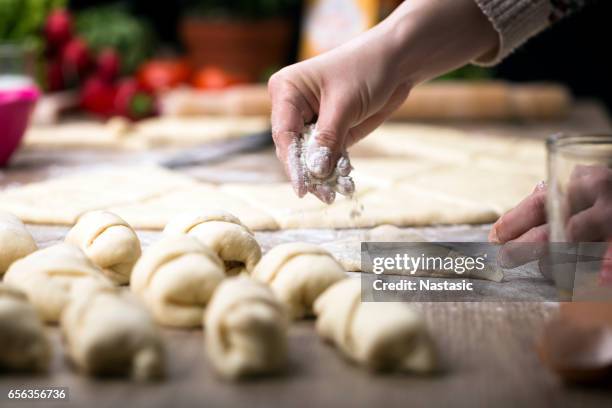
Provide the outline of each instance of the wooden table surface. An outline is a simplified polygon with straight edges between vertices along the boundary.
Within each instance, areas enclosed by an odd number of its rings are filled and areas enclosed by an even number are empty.
[[[313,320],[293,324],[289,332],[290,366],[286,375],[237,383],[228,383],[216,377],[204,355],[202,330],[162,330],[167,346],[168,375],[164,381],[151,384],[140,384],[118,379],[97,380],[77,375],[66,360],[57,327],[48,329],[53,340],[54,356],[49,374],[37,376],[0,376],[0,406],[30,406],[28,402],[9,402],[6,395],[10,389],[69,387],[70,402],[53,404],[51,406],[131,407],[182,406],[374,406],[521,406],[612,406],[611,390],[567,387],[541,365],[535,351],[535,344],[544,323],[557,312],[557,304],[548,302],[474,303],[457,302],[453,303],[424,303],[413,305],[423,311],[442,361],[440,374],[427,377],[404,375],[377,375],[348,363],[330,346],[320,341],[314,331]],[[113,152],[68,151],[20,151],[9,170],[0,170],[0,187],[74,172],[92,163],[119,163],[143,159],[129,154]],[[489,131],[534,137],[543,137],[556,131],[595,132],[611,130],[607,116],[596,103],[580,103],[566,121],[555,123],[460,124],[473,131]],[[209,181],[269,181],[283,179],[271,150],[240,156],[212,166],[189,169],[189,173]],[[311,230],[256,233],[265,250],[278,243],[299,240],[323,242],[350,235],[356,231]],[[432,240],[485,240],[489,226],[424,227],[418,231]],[[67,227],[29,226],[39,245],[46,246],[62,240]],[[138,231],[144,246],[155,240],[159,233]]]

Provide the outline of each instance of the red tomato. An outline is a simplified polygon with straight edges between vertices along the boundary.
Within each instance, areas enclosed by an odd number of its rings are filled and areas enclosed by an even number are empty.
[[[245,75],[241,75],[228,72],[216,67],[204,67],[195,74],[192,80],[192,85],[198,89],[209,90],[218,90],[227,88],[234,85],[248,83],[249,79]]]
[[[178,59],[174,60],[166,59],[168,60],[152,60],[142,65],[138,71],[137,78],[140,85],[146,89],[152,91],[161,91],[173,88],[183,83],[188,82],[191,72],[189,64],[183,60]]]

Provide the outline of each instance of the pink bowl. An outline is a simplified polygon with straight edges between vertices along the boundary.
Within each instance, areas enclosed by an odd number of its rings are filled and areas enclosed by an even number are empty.
[[[0,166],[5,166],[16,149],[19,146],[29,122],[30,117],[36,102],[40,94],[36,87],[31,86],[21,88],[4,90],[0,89]]]

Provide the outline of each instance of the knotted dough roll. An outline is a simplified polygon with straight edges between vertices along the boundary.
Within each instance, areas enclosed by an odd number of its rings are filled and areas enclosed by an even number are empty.
[[[277,296],[286,306],[291,318],[298,319],[312,314],[312,306],[318,296],[334,283],[346,277],[344,269],[328,251],[314,244],[302,243],[288,243],[279,245],[271,249],[261,260],[252,272],[253,277],[271,286]]]
[[[37,250],[37,246],[33,238],[19,218],[7,212],[0,211],[0,278],[4,274],[12,263],[17,260],[24,257]]]
[[[279,371],[285,366],[287,351],[287,317],[282,305],[276,299],[272,291],[266,286],[245,276],[226,279],[215,292],[207,310],[205,318],[205,341],[207,354],[218,373],[226,378],[235,379],[242,377]]]
[[[18,290],[7,285],[0,283],[0,371],[39,371],[47,368],[51,353],[50,345],[44,331],[44,327],[34,307],[28,303],[25,294]]]
[[[236,217],[229,213],[220,210],[199,214],[189,214],[180,216],[169,222],[163,232],[170,235],[186,234],[196,237],[203,243],[215,251],[225,264],[225,269],[228,276],[237,275],[244,272],[250,273],[261,258],[261,249],[252,232]]]
[[[22,290],[38,312],[41,318],[46,322],[57,322],[63,309],[69,301],[71,288],[76,282],[84,280],[93,280],[106,285],[112,284],[103,274],[85,255],[78,247],[68,244],[62,243],[35,252],[13,263],[4,277],[4,281]]]
[[[129,283],[131,271],[141,254],[141,246],[137,235],[130,225],[120,217],[112,213],[104,211],[92,211],[81,216],[66,237],[65,241],[81,248],[93,263],[100,268],[109,279],[119,285]]]
[[[126,375],[138,380],[148,380],[160,377],[163,373],[164,363],[163,345],[159,332],[147,311],[129,293],[120,292],[120,288],[82,283],[75,287],[70,302],[63,312],[61,319],[61,327],[68,355],[78,369],[90,375],[103,376],[112,376]]]
[[[165,237],[148,248],[135,266],[132,274],[131,289],[147,306],[158,323],[169,326],[180,327],[198,327],[202,325],[204,311],[215,289],[225,277],[223,263],[214,252],[195,238],[184,235]]]
[[[392,303],[361,302],[361,280],[348,278],[333,285],[316,300],[314,307],[317,316],[316,329],[321,337],[333,343],[351,360],[375,370],[395,370],[419,373],[428,373],[435,369],[435,354],[432,342],[427,333],[425,325],[420,315],[406,304]]]

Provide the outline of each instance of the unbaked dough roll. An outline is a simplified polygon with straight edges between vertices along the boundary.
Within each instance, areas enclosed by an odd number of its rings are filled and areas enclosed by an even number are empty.
[[[81,248],[93,263],[99,267],[110,280],[120,285],[129,283],[130,275],[133,267],[141,254],[141,246],[137,235],[130,225],[120,217],[112,213],[104,211],[92,211],[81,216],[66,237],[65,241]]]
[[[163,373],[164,363],[163,345],[160,334],[146,309],[128,294],[115,287],[79,284],[73,292],[71,300],[61,317],[61,327],[68,355],[78,369],[90,375],[102,376],[117,375],[126,375],[139,380],[148,380],[160,377]]]
[[[225,277],[223,263],[214,252],[194,237],[180,235],[178,236],[168,236],[150,246],[137,263],[132,273],[131,290],[139,296],[147,306],[158,323],[169,326],[180,327],[197,327],[202,325],[203,313],[215,289]]]
[[[84,280],[93,280],[105,285],[113,285],[103,274],[85,255],[78,247],[68,244],[62,243],[35,252],[13,263],[4,277],[4,281],[22,290],[45,322],[57,322],[63,309],[69,301],[71,288],[76,282]]]
[[[163,232],[170,235],[183,234],[188,234],[197,238],[203,243],[215,251],[225,264],[226,273],[231,276],[245,272],[250,273],[261,258],[261,249],[252,232],[236,217],[229,213],[220,210],[198,214],[189,214],[180,216],[169,222]]]
[[[18,290],[7,285],[0,283],[0,371],[39,371],[47,368],[51,353],[50,345],[44,331],[44,327],[34,307],[28,303],[25,294]]]
[[[428,373],[435,369],[435,355],[433,345],[427,333],[425,325],[420,315],[406,304],[394,303],[361,302],[361,280],[348,278],[333,285],[316,300],[314,307],[317,318],[316,329],[321,337],[333,343],[351,360],[375,370],[395,370],[419,373]]]
[[[245,276],[226,279],[214,294],[205,316],[205,341],[207,353],[213,365],[219,374],[226,378],[233,379],[253,375],[277,372],[285,366],[287,351],[287,317],[282,305],[276,299],[270,288]]]
[[[252,272],[253,277],[271,286],[278,298],[286,305],[291,318],[298,319],[312,314],[312,306],[317,297],[331,285],[346,277],[344,269],[329,252],[317,245],[306,243],[288,243],[279,245],[271,249],[261,260]]]
[[[37,246],[33,238],[19,218],[7,212],[0,211],[0,278],[4,274],[12,263],[17,260],[24,257],[37,250]]]

